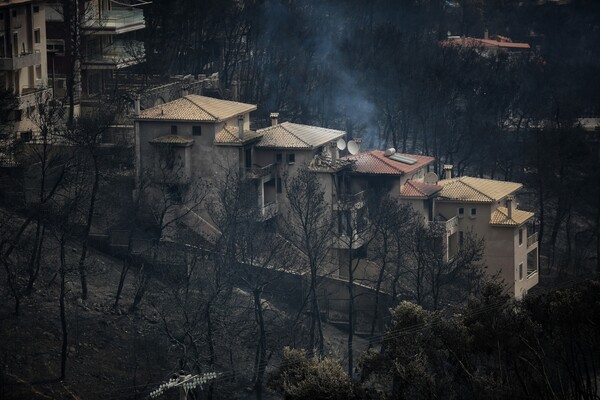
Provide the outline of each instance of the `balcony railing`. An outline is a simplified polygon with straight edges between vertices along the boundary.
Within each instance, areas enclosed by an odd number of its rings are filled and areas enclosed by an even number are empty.
[[[86,20],[83,25],[83,29],[89,33],[104,34],[117,34],[146,28],[143,14],[143,10],[137,9],[118,9],[116,10],[103,10],[101,16],[95,15],[90,15],[86,16]],[[87,14],[92,14],[91,12]]]
[[[458,226],[459,222],[458,216],[456,216],[452,218],[444,221],[440,220],[437,220],[429,222],[430,229],[431,228],[436,228],[441,230],[442,231],[446,232],[446,234],[451,234],[458,230]]]
[[[272,218],[277,215],[278,211],[278,203],[274,203],[265,204],[263,208],[262,206],[261,213],[261,218],[262,220],[266,220]]]
[[[270,175],[274,172],[276,165],[277,164],[269,164],[269,165],[262,167],[259,166],[251,168],[247,168],[246,170],[248,178],[253,179],[259,179]]]
[[[41,52],[24,52],[15,57],[4,57],[0,58],[0,70],[5,71],[15,71],[27,67],[41,64]]]
[[[145,50],[143,42],[131,40],[127,41],[119,40],[104,48],[101,52],[90,54],[84,57],[83,63],[84,68],[90,69],[101,68],[117,68],[115,69],[123,68],[143,62],[145,58]]]
[[[19,109],[24,109],[28,107],[34,106],[39,103],[40,104],[46,101],[51,95],[51,89],[45,88],[22,88],[21,95],[17,96]]]
[[[361,191],[356,193],[343,193],[337,197],[334,193],[334,200],[337,198],[337,201],[333,202],[336,209],[360,208],[364,205],[365,195],[365,191]]]
[[[533,234],[529,236],[528,235],[527,242],[527,247],[531,247],[533,245],[538,242],[538,234],[537,232]]]

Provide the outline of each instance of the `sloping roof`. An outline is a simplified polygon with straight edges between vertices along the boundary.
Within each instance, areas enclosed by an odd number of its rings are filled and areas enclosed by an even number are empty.
[[[393,160],[385,156],[383,151],[377,150],[374,150],[353,155],[349,155],[344,158],[355,161],[355,167],[354,171],[358,173],[385,175],[400,175],[409,173],[418,169],[432,162],[434,159],[433,157],[418,155],[395,153],[395,154],[411,158],[416,159],[416,163],[412,165]]]
[[[142,111],[136,119],[165,120],[195,121],[202,122],[215,122],[225,120],[235,116],[256,110],[256,105],[249,104],[217,99],[209,97],[196,95],[188,95],[179,99],[147,109]]]
[[[255,131],[249,130],[244,130],[244,140],[242,141],[239,136],[239,128],[236,126],[226,126],[216,134],[214,142],[217,144],[241,144],[253,139],[260,137],[261,135]]]
[[[522,210],[514,209],[512,211],[512,218],[508,218],[508,209],[505,207],[498,207],[491,217],[490,222],[491,225],[502,226],[518,226],[524,223],[535,215],[533,214],[535,213]]]
[[[335,140],[345,135],[344,131],[335,130],[331,129],[313,126],[297,124],[288,122],[284,122],[273,126],[256,131],[263,136],[261,140],[256,146],[260,148],[286,148],[309,149],[321,146],[333,140]]]
[[[150,143],[161,144],[184,145],[190,145],[194,143],[194,139],[186,138],[181,136],[175,135],[163,135],[165,136],[160,136],[153,139],[149,141]]]
[[[441,180],[437,183],[443,188],[439,195],[439,200],[457,200],[471,202],[478,202],[489,203],[497,201],[514,192],[522,188],[522,184],[519,183],[476,178],[465,176],[464,177]]]
[[[427,198],[443,189],[442,186],[434,184],[428,184],[420,181],[408,180],[402,188],[400,194],[403,197],[423,198]]]
[[[514,49],[527,50],[531,48],[528,43],[519,43],[506,40],[485,39],[468,37],[463,38],[461,37],[449,37],[449,38],[440,42],[441,47],[449,47],[453,46],[460,47],[472,47],[497,48]]]

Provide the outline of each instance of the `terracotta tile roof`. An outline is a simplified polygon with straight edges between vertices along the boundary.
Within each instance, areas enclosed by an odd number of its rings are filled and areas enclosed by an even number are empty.
[[[446,200],[489,203],[497,201],[514,192],[522,188],[522,184],[519,183],[476,178],[466,176],[464,177],[448,179],[439,181],[437,185],[444,186],[439,195],[439,200]]]
[[[194,95],[189,95],[182,98],[163,104],[142,111],[136,119],[165,120],[197,121],[202,122],[215,122],[225,120],[235,116],[256,110],[256,105],[242,103],[212,98],[204,96]]]
[[[287,148],[310,149],[320,146],[344,136],[346,132],[325,128],[298,124],[287,122],[258,130],[257,132],[263,135],[262,140],[255,146],[261,148]]]
[[[533,212],[524,211],[524,210],[513,209],[512,214],[512,218],[508,218],[508,209],[505,207],[498,207],[491,217],[490,222],[491,225],[502,226],[518,226],[524,223],[535,215]]]
[[[190,145],[194,143],[194,140],[192,139],[176,135],[163,135],[165,136],[160,136],[153,139],[149,141],[150,143],[161,144],[185,145]]]
[[[486,39],[466,37],[463,42],[463,37],[452,37],[447,39],[440,42],[441,47],[470,47],[474,48],[478,47],[491,48],[519,49],[523,50],[527,50],[531,48],[528,43],[518,43],[510,41],[504,40],[500,41],[492,39]]]
[[[255,131],[249,130],[244,130],[244,140],[242,141],[239,137],[239,128],[236,126],[226,126],[215,135],[214,143],[219,144],[241,144],[253,139],[260,137],[261,135]]]
[[[422,182],[418,181],[408,180],[402,188],[400,194],[403,197],[423,198],[427,198],[443,189],[441,186],[434,184],[429,184]]]
[[[433,157],[418,155],[394,153],[400,155],[418,160],[415,164],[411,165],[396,161],[384,156],[384,152],[379,150],[374,150],[354,155],[347,156],[344,158],[355,161],[355,167],[354,171],[358,173],[385,175],[398,175],[407,174],[420,168],[434,161]]]

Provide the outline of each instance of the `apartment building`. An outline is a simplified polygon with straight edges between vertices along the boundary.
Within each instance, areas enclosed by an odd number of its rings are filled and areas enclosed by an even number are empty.
[[[457,222],[458,246],[462,244],[464,234],[470,232],[485,240],[484,257],[488,275],[497,276],[503,280],[510,294],[517,298],[521,298],[534,286],[539,282],[538,266],[539,262],[537,233],[534,233],[531,223],[534,213],[518,209],[517,193],[523,186],[519,183],[498,181],[464,176],[465,177],[442,179],[437,184],[443,188],[437,193],[435,209],[438,215],[453,219]]]
[[[34,112],[37,104],[49,94],[45,89],[47,85],[47,75],[45,13],[45,7],[43,1],[8,0],[0,3],[0,89],[11,91],[16,96],[18,103],[17,108],[6,118],[14,123],[13,127],[18,137],[29,138],[37,128],[28,117]]]
[[[102,0],[79,0],[76,7],[70,12],[77,13],[80,21],[80,49],[72,48],[71,38],[65,22],[65,12],[60,2],[49,2],[47,15],[48,37],[47,44],[51,60],[51,84],[58,98],[66,95],[67,76],[74,73],[76,85],[75,102],[80,105],[91,109],[97,105],[97,99],[103,95],[115,90],[120,76],[127,74],[130,68],[145,61],[145,51],[143,42],[139,37],[139,32],[146,27],[142,8],[143,2]]]
[[[237,171],[256,185],[257,203],[264,221],[286,212],[286,198],[283,180],[285,176],[294,176],[300,167],[307,166],[319,181],[336,220],[336,238],[331,245],[328,272],[343,278],[350,245],[356,258],[367,251],[358,232],[359,224],[367,217],[364,193],[370,190],[384,191],[412,207],[423,219],[423,223],[436,226],[441,234],[444,259],[450,260],[457,254],[466,234],[470,233],[485,239],[484,258],[490,275],[503,279],[510,293],[519,299],[538,282],[537,234],[531,234],[527,224],[533,218],[533,213],[518,209],[515,195],[522,184],[467,177],[451,178],[452,166],[445,166],[446,178],[441,180],[429,170],[435,158],[427,156],[397,153],[394,149],[365,151],[340,157],[339,140],[346,136],[343,131],[279,121],[276,113],[271,114],[271,126],[254,131],[250,129],[250,113],[256,109],[255,105],[222,100],[196,95],[189,96],[144,110],[135,119],[136,145],[136,168],[139,179],[146,170],[176,194],[178,187],[198,178],[210,180],[226,169]],[[184,221],[199,233],[209,235],[218,232],[211,224],[209,214],[197,210]]]

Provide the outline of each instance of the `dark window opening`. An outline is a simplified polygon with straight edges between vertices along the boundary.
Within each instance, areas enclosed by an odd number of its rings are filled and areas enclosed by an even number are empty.
[[[291,154],[287,154],[287,160],[288,164],[292,164],[295,163],[295,153],[289,153]]]
[[[178,131],[177,127],[176,125],[172,125],[171,128],[171,135],[177,135]]]
[[[519,245],[522,245],[523,241],[523,228],[519,228],[518,234],[519,240]]]
[[[458,216],[460,217],[464,216],[464,209],[465,208],[461,207],[459,208],[458,209]]]
[[[39,28],[36,28],[34,31],[34,43],[36,44],[40,44],[41,42],[41,33]]]
[[[276,156],[276,163],[278,164],[282,163],[282,153],[277,153]]]
[[[251,169],[252,167],[252,149],[246,149],[245,152],[245,165],[246,169]]]
[[[520,263],[519,266],[518,270],[519,276],[519,280],[522,280],[523,278],[523,263]]]
[[[470,213],[471,217],[475,217],[477,214],[477,209],[475,208],[471,208],[471,212]]]
[[[277,193],[282,193],[282,181],[281,177],[278,176],[276,179],[276,185]]]
[[[202,133],[201,126],[193,126],[192,129],[192,135],[195,136],[201,136]]]
[[[39,13],[39,6],[33,6],[33,13]]]
[[[459,246],[462,247],[464,243],[464,233],[463,231],[459,231]]]

